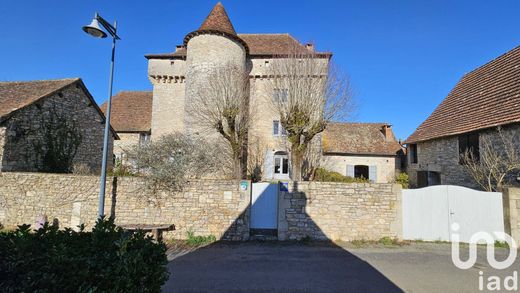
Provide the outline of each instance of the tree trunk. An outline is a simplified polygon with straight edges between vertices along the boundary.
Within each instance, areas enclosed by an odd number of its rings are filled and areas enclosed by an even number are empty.
[[[291,147],[291,167],[290,171],[291,175],[291,179],[294,181],[302,181],[302,154],[299,150],[299,146],[297,144],[293,144]]]

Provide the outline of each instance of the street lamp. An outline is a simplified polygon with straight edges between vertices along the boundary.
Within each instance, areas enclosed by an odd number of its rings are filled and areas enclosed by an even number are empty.
[[[104,205],[105,199],[106,179],[108,152],[108,145],[110,129],[110,121],[111,107],[114,63],[116,40],[121,39],[117,36],[116,31],[117,24],[115,21],[113,26],[104,19],[96,12],[95,16],[90,25],[83,26],[83,31],[92,36],[98,38],[103,38],[107,37],[107,33],[101,29],[100,25],[113,37],[110,70],[109,87],[109,97],[107,105],[104,134],[103,151],[100,190],[99,197],[98,216],[101,217],[104,215]]]

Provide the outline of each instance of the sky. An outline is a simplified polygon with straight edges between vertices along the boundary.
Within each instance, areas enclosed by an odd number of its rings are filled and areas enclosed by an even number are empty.
[[[357,107],[352,120],[362,122],[386,122],[392,124],[397,137],[405,139],[428,117],[464,74],[490,61],[520,44],[520,0],[429,0],[299,1],[267,0],[263,1],[224,0],[223,2],[237,33],[289,33],[303,43],[313,42],[318,50],[334,52],[333,60],[350,78]],[[108,82],[111,40],[107,39],[95,39],[84,33],[80,27],[90,23],[96,11],[103,17],[112,22],[116,19],[121,40],[117,43],[114,85],[114,93],[124,90],[151,90],[152,86],[147,77],[147,61],[144,54],[172,52],[188,33],[197,29],[215,4],[217,0],[152,1],[80,0],[0,0],[0,81],[36,80],[75,77],[81,77],[99,104],[108,98]]]

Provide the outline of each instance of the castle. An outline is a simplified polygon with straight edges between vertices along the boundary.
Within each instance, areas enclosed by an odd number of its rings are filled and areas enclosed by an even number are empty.
[[[118,145],[127,145],[156,138],[169,133],[180,132],[189,133],[198,132],[188,109],[199,89],[206,84],[209,76],[215,69],[232,66],[241,75],[247,76],[248,83],[250,112],[255,114],[255,119],[249,127],[248,144],[262,144],[263,170],[263,180],[289,179],[290,159],[287,148],[284,143],[285,135],[277,112],[270,107],[270,100],[276,95],[283,94],[284,89],[277,89],[277,94],[269,85],[269,70],[275,60],[295,53],[311,55],[325,64],[329,63],[333,53],[316,51],[313,44],[302,44],[289,34],[237,34],[222,4],[218,3],[211,11],[200,27],[186,35],[182,45],[178,45],[173,53],[151,54],[145,56],[148,60],[148,77],[154,87],[152,95],[140,92],[124,92],[114,97],[112,123],[121,139],[114,147],[117,156]],[[357,174],[378,182],[385,182],[388,178],[393,177],[396,167],[396,153],[401,149],[387,123],[378,124],[337,124],[324,132],[323,137],[328,137],[327,142],[320,151],[333,170],[353,177]],[[148,124],[134,122],[136,115],[148,119]],[[337,139],[339,137],[356,140],[354,144],[350,145]],[[132,113],[140,104],[143,111]],[[355,172],[356,164],[361,168]]]

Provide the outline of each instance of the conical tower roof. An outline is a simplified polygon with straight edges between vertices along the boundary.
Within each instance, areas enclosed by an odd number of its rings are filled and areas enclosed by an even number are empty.
[[[235,30],[226,12],[224,7],[221,2],[218,2],[211,11],[202,24],[199,28],[199,30],[207,30],[224,32],[233,35],[237,35]]]
[[[202,24],[197,30],[190,33],[185,36],[184,41],[184,45],[187,46],[188,41],[192,38],[197,35],[204,34],[217,34],[225,36],[240,43],[245,48],[246,52],[250,51],[247,45],[242,39],[238,37],[236,32],[232,24],[224,7],[221,2],[218,2],[211,11]]]

